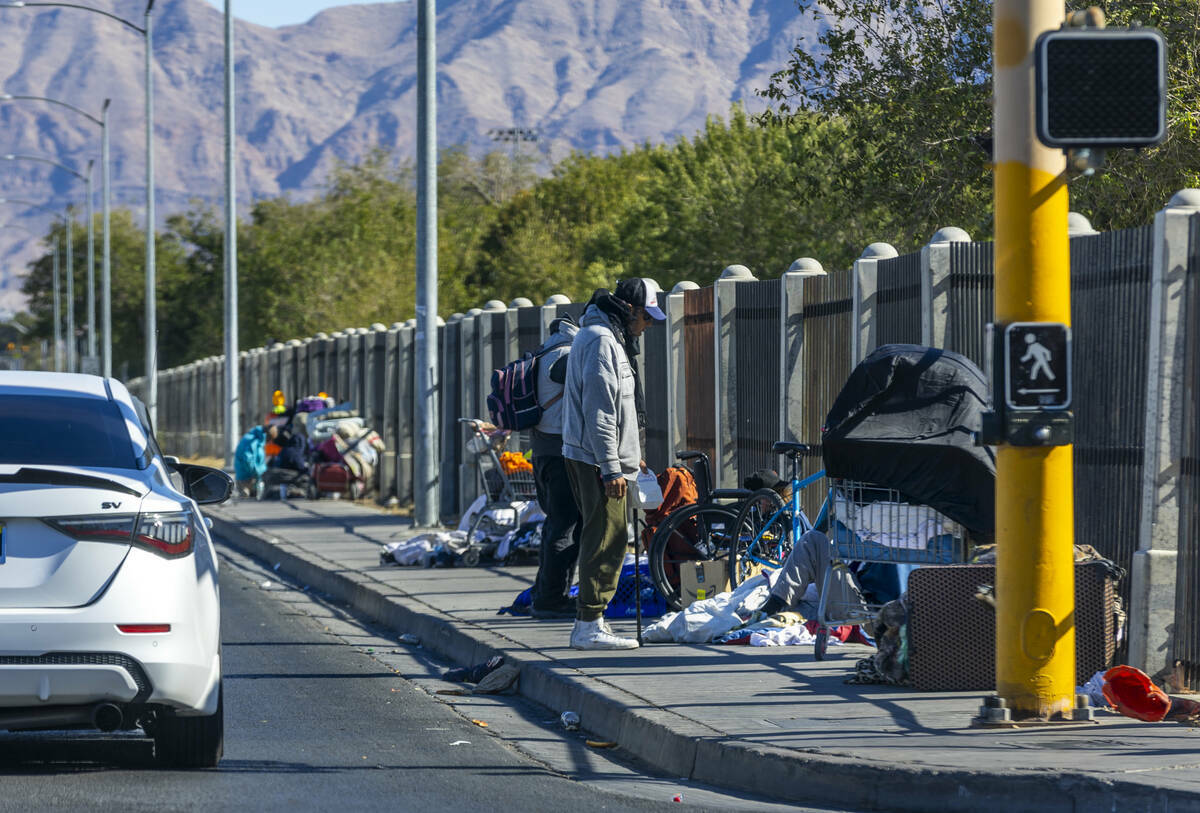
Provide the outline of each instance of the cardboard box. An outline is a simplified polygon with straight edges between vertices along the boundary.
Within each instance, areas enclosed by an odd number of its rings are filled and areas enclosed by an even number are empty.
[[[707,561],[685,562],[680,564],[680,580],[681,606],[686,607],[695,601],[707,599],[730,589],[727,565],[725,561]]]

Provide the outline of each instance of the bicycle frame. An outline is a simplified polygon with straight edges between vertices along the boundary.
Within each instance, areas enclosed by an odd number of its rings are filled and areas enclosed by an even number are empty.
[[[799,478],[797,461],[793,460],[791,484],[792,488],[791,502],[780,507],[763,525],[749,545],[744,556],[751,561],[769,568],[775,568],[782,565],[783,555],[782,541],[776,542],[772,552],[778,561],[771,561],[753,554],[766,530],[784,514],[788,514],[791,533],[791,542],[794,549],[804,534],[826,522],[829,509],[829,497],[825,496],[815,524],[808,519],[800,504],[800,491],[825,476],[824,469],[803,479]]]

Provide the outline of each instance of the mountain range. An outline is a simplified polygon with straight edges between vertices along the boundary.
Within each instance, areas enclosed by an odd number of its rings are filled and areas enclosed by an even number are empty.
[[[797,13],[796,0],[444,0],[438,4],[438,137],[440,146],[464,145],[477,152],[493,147],[497,129],[530,130],[536,142],[502,147],[541,151],[545,166],[574,150],[604,152],[692,135],[710,114],[724,115],[735,101],[760,109],[757,94],[800,39],[816,35],[813,21]],[[335,161],[355,161],[377,146],[409,159],[415,153],[417,9],[408,1],[331,8],[304,24],[273,29],[238,21],[235,28],[239,203],[243,213],[253,200],[286,194],[304,198],[318,192]],[[144,39],[138,32],[102,15],[69,8],[0,8],[0,94],[46,96],[68,102],[96,116],[110,98],[113,203],[144,215]],[[196,198],[217,204],[223,195],[223,15],[203,0],[160,0],[154,7],[155,154],[158,217],[180,211]],[[96,194],[99,201],[99,129],[83,115],[43,102],[0,100],[0,152],[45,156],[81,170],[96,157]],[[33,162],[0,160],[0,197],[28,199],[55,209],[84,202],[83,186],[68,173]],[[16,228],[0,230],[0,311],[20,308],[19,281],[27,261],[41,250],[40,241]],[[44,235],[50,216],[7,203],[0,207],[0,226],[15,224]],[[144,0],[93,0],[92,5],[141,27]]]

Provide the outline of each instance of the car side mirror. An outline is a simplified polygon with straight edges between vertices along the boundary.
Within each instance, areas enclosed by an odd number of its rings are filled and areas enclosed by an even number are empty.
[[[199,505],[218,504],[224,502],[231,497],[234,483],[231,477],[219,469],[193,464],[178,464],[174,467],[184,479],[184,493]]]

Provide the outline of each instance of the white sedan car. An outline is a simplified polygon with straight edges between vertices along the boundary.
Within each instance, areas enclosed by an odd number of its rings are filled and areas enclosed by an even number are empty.
[[[0,730],[143,730],[153,737],[157,762],[176,767],[213,767],[221,757],[223,740],[218,562],[198,504],[219,503],[231,495],[231,478],[216,469],[182,464],[160,453],[143,406],[119,381],[92,376],[33,372],[0,372],[0,606]]]

